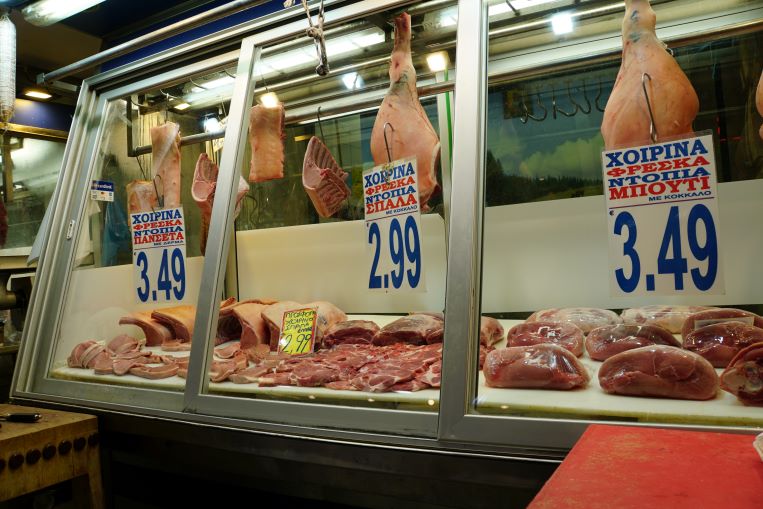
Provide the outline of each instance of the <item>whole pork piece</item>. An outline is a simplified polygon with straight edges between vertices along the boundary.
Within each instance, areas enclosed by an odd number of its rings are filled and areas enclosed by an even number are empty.
[[[194,200],[200,209],[201,215],[201,254],[205,254],[206,243],[207,239],[210,219],[215,195],[216,185],[219,169],[217,165],[210,159],[206,153],[201,153],[196,164],[191,192]],[[237,193],[236,204],[234,215],[234,220],[238,215],[241,208],[241,203],[249,188],[247,181],[241,176],[239,176],[239,184]]]
[[[704,306],[662,305],[651,305],[642,307],[626,309],[622,311],[621,316],[625,324],[655,325],[663,328],[674,334],[680,333],[686,319],[691,315],[699,312],[717,308]]]
[[[190,342],[193,336],[195,317],[195,306],[189,305],[180,305],[156,310],[152,312],[151,317],[171,330],[174,338],[182,342]]]
[[[163,209],[180,207],[181,183],[180,150],[180,134],[179,125],[172,122],[167,122],[162,125],[150,128],[152,152],[152,175],[155,181],[159,196],[163,197]]]
[[[554,344],[545,343],[529,346],[511,347],[494,350],[488,353],[483,368],[486,385],[490,387],[509,388],[525,388],[565,390],[586,386],[589,381],[589,376],[585,368],[571,352],[566,349]]]
[[[244,349],[262,344],[269,345],[270,337],[269,329],[265,320],[262,316],[262,312],[275,301],[267,300],[249,300],[239,303],[230,310],[230,316],[238,325],[238,331],[240,340],[241,348]],[[220,336],[220,331],[218,327],[218,339]],[[223,315],[221,311],[221,320]]]
[[[378,325],[372,321],[362,320],[349,320],[336,323],[327,329],[322,340],[322,348],[331,348],[340,344],[371,344],[374,336],[380,329]]]
[[[681,331],[683,340],[686,340],[688,334],[697,329],[714,323],[718,323],[735,321],[752,325],[759,328],[763,328],[763,317],[751,312],[734,308],[715,308],[690,315],[685,321]]]
[[[350,190],[346,183],[347,174],[337,163],[328,149],[319,138],[313,136],[308,144],[303,163],[302,183],[305,190],[319,215],[323,217],[329,217],[333,215],[341,208],[342,204],[350,195]]]
[[[315,301],[305,304],[306,307],[316,308],[317,312],[315,339],[314,345],[317,350],[321,346],[323,337],[328,329],[333,325],[347,320],[347,315],[340,309],[332,303],[325,301]]]
[[[413,65],[411,55],[411,26],[410,15],[403,13],[395,18],[395,40],[389,69],[390,87],[381,105],[372,130],[370,146],[374,164],[379,165],[403,158],[415,157],[417,162],[418,183],[421,207],[425,210],[428,201],[439,188],[437,173],[440,163],[440,143],[437,135],[420,103],[416,86],[416,71]],[[384,126],[387,122],[392,126],[387,128],[387,139],[389,143],[389,156],[384,137]]]
[[[119,318],[119,325],[135,325],[141,328],[145,334],[146,342],[146,346],[159,346],[173,338],[173,333],[170,329],[151,317],[152,312],[134,312],[128,316]]]
[[[385,326],[374,336],[373,341],[374,345],[389,345],[395,343],[407,343],[415,345],[432,344],[430,343],[442,342],[442,338],[444,327],[444,322],[430,315],[422,314],[415,314],[402,317]]]
[[[763,329],[738,322],[726,322],[709,325],[696,329],[688,334],[684,341],[684,348],[700,355],[709,361],[715,368],[726,368],[737,353],[744,348],[753,344],[763,341]]]
[[[604,112],[601,130],[606,149],[618,148],[648,143],[650,139],[650,115],[643,89],[645,85],[654,118],[654,126],[658,141],[693,132],[692,124],[699,110],[699,100],[690,82],[664,44],[655,36],[656,16],[648,0],[625,0],[626,10],[622,25],[623,54],[621,66]],[[642,79],[645,73],[649,76],[643,86]]]
[[[614,325],[622,323],[622,319],[615,313],[609,310],[596,308],[580,307],[575,307],[571,308],[556,308],[537,311],[530,316],[526,321],[531,322],[543,321],[546,322],[568,322],[578,327],[586,334],[595,328],[607,325]]]
[[[485,346],[491,346],[496,343],[501,341],[503,339],[504,331],[503,327],[497,319],[490,317],[482,316],[480,324],[480,343]]]
[[[714,398],[718,390],[719,379],[712,365],[705,359],[695,353],[670,346],[652,345],[622,352],[609,358],[601,365],[598,376],[600,385],[604,391],[612,394],[698,400],[705,400]]]
[[[549,322],[541,321],[524,323],[513,326],[508,332],[507,337],[507,346],[512,347],[536,345],[537,344],[555,344],[564,348],[571,352],[578,357],[583,354],[583,346],[584,336],[582,330],[573,324],[564,322]]]
[[[733,394],[744,404],[763,404],[763,341],[746,347],[737,353],[720,376],[720,384],[722,389]]]
[[[135,180],[126,185],[127,195],[128,214],[144,212],[150,212],[159,208],[159,204],[154,183],[153,181],[139,180]]]
[[[270,345],[271,351],[276,351],[278,347],[278,342],[280,338],[280,331],[283,320],[283,314],[287,311],[307,307],[295,301],[279,301],[264,308],[261,313],[261,316],[269,330],[268,344]]]
[[[681,343],[667,330],[657,326],[650,325],[620,324],[618,325],[600,327],[591,331],[585,339],[585,345],[589,355],[593,360],[604,361],[610,357],[624,351],[651,345],[663,345],[681,348]]]
[[[252,153],[249,177],[249,182],[262,182],[270,180],[284,178],[284,167],[285,113],[283,104],[279,103],[276,107],[270,108],[260,105],[253,106],[250,113],[249,138]]]

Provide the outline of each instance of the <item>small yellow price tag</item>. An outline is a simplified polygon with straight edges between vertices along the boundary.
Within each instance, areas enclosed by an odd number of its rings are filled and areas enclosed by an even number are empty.
[[[317,314],[316,308],[305,308],[303,309],[291,310],[284,313],[278,345],[278,352],[293,355],[300,355],[312,353],[314,348],[314,342]]]

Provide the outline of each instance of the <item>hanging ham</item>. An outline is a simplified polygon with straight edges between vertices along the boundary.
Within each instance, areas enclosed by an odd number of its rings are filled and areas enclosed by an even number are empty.
[[[623,49],[621,66],[605,109],[601,130],[606,149],[645,144],[650,140],[650,116],[642,83],[643,78],[653,114],[657,141],[680,135],[690,135],[693,131],[692,124],[699,110],[699,102],[696,92],[676,61],[656,35],[656,16],[648,0],[625,0],[626,10],[622,26]]]
[[[179,125],[172,122],[167,122],[162,125],[150,128],[152,152],[152,176],[155,181],[159,196],[163,198],[163,209],[179,207],[181,202],[180,134]]]
[[[395,19],[395,37],[389,72],[391,84],[378,112],[371,135],[370,147],[374,162],[377,165],[404,158],[415,157],[417,162],[418,183],[421,207],[425,209],[428,201],[439,188],[436,172],[439,166],[440,150],[439,139],[426,114],[419,100],[416,85],[416,73],[411,56],[411,19],[407,13],[403,13]],[[387,139],[389,146],[389,155],[384,138],[384,127],[388,122]]]
[[[323,217],[329,217],[333,215],[340,209],[342,204],[350,195],[350,190],[345,181],[348,175],[337,163],[328,149],[319,138],[313,136],[310,140],[304,158],[302,180],[303,186],[319,215]]]
[[[250,113],[249,138],[252,153],[249,177],[249,182],[262,182],[270,180],[284,178],[284,166],[285,114],[283,104],[280,103],[276,106],[271,108],[260,105],[253,106]]]

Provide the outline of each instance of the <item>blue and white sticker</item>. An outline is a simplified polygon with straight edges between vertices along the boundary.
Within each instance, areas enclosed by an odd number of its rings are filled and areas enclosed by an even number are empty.
[[[92,180],[90,191],[92,200],[114,202],[114,196],[115,186],[113,182],[101,180]]]

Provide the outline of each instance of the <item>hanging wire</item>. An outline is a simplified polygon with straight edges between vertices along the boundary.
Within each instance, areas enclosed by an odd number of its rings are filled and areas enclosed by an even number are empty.
[[[642,87],[646,102],[650,119],[650,137],[652,142],[656,143],[658,135],[654,119],[654,117],[647,90],[646,85],[646,79],[652,80],[651,76],[646,72],[642,74]]]

